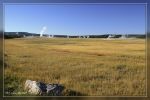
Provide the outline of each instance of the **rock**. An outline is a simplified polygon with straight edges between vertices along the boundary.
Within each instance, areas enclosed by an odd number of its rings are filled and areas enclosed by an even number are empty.
[[[43,95],[47,94],[45,95],[57,96],[61,95],[62,90],[63,92],[64,87],[62,85],[58,84],[46,84],[42,82],[38,82],[29,80],[26,80],[25,85],[25,89],[28,93],[36,95]]]
[[[42,82],[37,82],[38,87],[42,90],[42,92],[46,93],[47,92],[46,88],[47,88],[46,84]]]
[[[62,85],[56,84],[47,84],[47,94],[50,95],[56,96],[60,96],[64,88]]]
[[[35,81],[27,80],[25,83],[25,91],[26,89],[28,93],[36,95],[42,95],[43,91],[42,93],[42,90],[39,85],[41,84]]]

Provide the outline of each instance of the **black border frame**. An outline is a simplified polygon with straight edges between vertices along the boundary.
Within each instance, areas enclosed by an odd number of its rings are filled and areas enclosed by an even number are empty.
[[[70,99],[93,99],[91,100],[95,99],[110,100],[142,100],[150,100],[150,68],[149,69],[150,63],[150,31],[150,0],[4,0],[0,1],[0,52],[1,50],[0,55],[0,97],[3,99],[15,99],[13,100],[20,99],[39,99],[37,100],[46,99],[56,99],[54,100],[61,99],[65,99],[63,100]],[[147,29],[146,36],[147,34],[147,44],[146,48],[147,54],[147,97],[3,97],[3,39],[4,39],[3,34],[4,30],[3,11],[3,4],[5,3],[147,3],[147,20],[146,22],[147,26],[146,30]]]

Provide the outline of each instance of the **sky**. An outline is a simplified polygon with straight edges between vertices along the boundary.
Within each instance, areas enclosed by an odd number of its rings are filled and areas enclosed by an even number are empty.
[[[24,32],[37,33],[39,34],[43,27],[47,28],[44,33],[45,34],[50,34],[54,35],[58,34],[63,35],[91,35],[110,34],[145,34],[146,21],[145,12],[145,5],[143,4],[52,4],[48,5],[48,4],[44,5],[44,4],[39,5],[33,4],[35,5],[27,4],[22,5],[20,4],[7,4],[6,6],[5,4],[4,15],[4,21],[5,31],[8,32]]]

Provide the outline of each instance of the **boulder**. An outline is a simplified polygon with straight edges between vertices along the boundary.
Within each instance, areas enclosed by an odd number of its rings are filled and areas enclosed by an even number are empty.
[[[42,90],[39,86],[39,83],[35,81],[27,80],[25,83],[25,89],[29,94],[38,95],[42,95],[43,91]]]
[[[25,85],[25,89],[29,94],[38,95],[47,95],[56,96],[60,96],[64,88],[62,85],[58,84],[46,84],[42,82],[38,82],[29,80],[26,80]]]
[[[47,91],[47,94],[50,95],[56,96],[60,96],[64,88],[62,85],[58,84],[47,84],[47,89],[46,87]]]

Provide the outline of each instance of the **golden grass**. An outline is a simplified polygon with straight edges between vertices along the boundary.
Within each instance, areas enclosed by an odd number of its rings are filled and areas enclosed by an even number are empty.
[[[58,83],[63,84],[67,88],[79,92],[84,95],[93,96],[146,96],[146,66],[145,59],[146,61],[145,52],[145,39],[117,40],[113,40],[91,39],[65,39],[55,38],[51,39],[41,38],[35,38],[31,39],[23,38],[21,39],[11,39],[5,40],[5,88],[9,87],[17,87],[18,91],[24,91],[22,90],[25,80],[29,79],[38,81],[42,81],[48,83]]]

